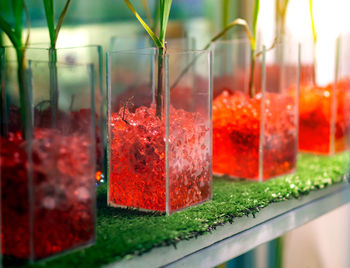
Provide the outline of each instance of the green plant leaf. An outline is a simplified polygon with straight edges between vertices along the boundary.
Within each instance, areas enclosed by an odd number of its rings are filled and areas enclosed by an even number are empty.
[[[156,1],[155,5],[155,9],[153,22],[154,22],[152,26],[152,29],[156,34],[157,30],[160,18],[160,2],[158,1]]]
[[[159,38],[161,42],[163,45],[164,47],[165,38],[167,27],[170,11],[172,3],[172,0],[160,0],[160,33]]]
[[[25,2],[23,2],[23,7],[27,20],[27,35],[26,40],[24,45],[26,49],[27,45],[28,46],[30,38],[30,32],[31,24],[30,20],[29,11]]]
[[[56,43],[58,38],[59,32],[63,23],[65,17],[69,7],[71,0],[67,0],[66,4],[61,14],[58,22],[56,27],[55,34],[55,39],[54,41],[56,47]]]
[[[144,28],[150,36],[154,42],[155,44],[158,48],[162,48],[163,46],[163,44],[149,27],[145,22],[139,15],[134,8],[129,0],[124,0],[124,1],[128,7],[135,16],[139,21]]]
[[[277,13],[283,18],[285,18],[287,9],[289,2],[289,0],[276,0],[276,13]]]
[[[20,39],[19,41],[16,35],[16,34],[11,27],[11,25],[4,20],[2,16],[0,16],[0,27],[2,31],[6,34],[12,43],[14,47],[18,48],[21,46]]]
[[[252,30],[254,38],[256,39],[257,31],[257,24],[259,12],[260,6],[260,0],[256,0],[255,2],[253,14],[252,23]],[[255,48],[255,45],[254,46]]]
[[[311,23],[312,27],[313,38],[313,42],[316,43],[317,41],[317,35],[314,22],[313,9],[313,1],[311,0],[309,0],[310,14]]]
[[[71,0],[67,0],[62,12],[61,13],[57,24],[55,29],[54,7],[54,3],[53,0],[43,0],[46,18],[49,32],[50,40],[50,44],[51,48],[55,48],[60,30],[67,12],[70,4]]]
[[[23,9],[24,5],[23,0],[12,0],[13,10],[14,15],[15,23],[14,31],[18,39],[21,40],[22,36],[23,20]]]
[[[229,22],[229,8],[230,4],[229,0],[224,0],[220,1],[222,2],[221,4],[222,10],[221,14],[222,18],[222,28],[224,28]]]
[[[43,0],[43,1],[45,12],[46,19],[49,32],[50,42],[51,46],[54,46],[55,35],[54,16],[54,7],[53,0]]]
[[[269,46],[271,47],[266,48],[265,52],[266,52],[270,51],[276,47],[276,45],[280,43],[280,40],[276,37],[275,37],[271,45]],[[260,57],[263,53],[263,51],[258,51],[260,52],[255,53],[254,57],[256,58]]]
[[[158,26],[160,18],[160,3],[161,2],[157,1],[156,0],[155,7],[153,22],[152,29],[155,34],[157,31]]]
[[[149,5],[147,0],[141,0],[143,7],[145,13],[148,21],[149,25],[154,25],[153,19],[152,16]]]
[[[239,18],[237,19],[236,19],[225,27],[222,31],[215,35],[204,48],[204,50],[208,49],[210,46],[212,42],[214,42],[223,36],[228,31],[232,28],[239,25],[244,27],[248,36],[250,43],[252,49],[255,50],[255,38],[251,32],[248,25],[247,21],[243,19]]]

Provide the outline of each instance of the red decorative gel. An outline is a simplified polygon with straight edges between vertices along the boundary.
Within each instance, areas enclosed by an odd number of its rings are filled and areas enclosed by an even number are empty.
[[[219,174],[226,174],[236,178],[259,179],[259,146],[262,116],[261,115],[261,93],[255,95],[252,99],[246,94],[239,92],[230,93],[229,91],[224,91],[213,100],[213,172]],[[295,104],[293,98],[286,94],[278,94],[265,92],[264,127],[262,146],[263,152],[263,180],[276,176],[288,173],[294,169],[296,165],[297,133]]]
[[[91,109],[86,108],[74,111],[72,111],[68,114],[58,111],[56,117],[56,127],[60,129],[63,133],[69,133],[72,129],[76,132],[86,133],[87,130],[90,130],[91,126],[91,120],[92,116]],[[101,117],[95,113],[95,129],[96,145],[95,149],[96,155],[96,183],[100,182],[104,175],[103,173],[105,164],[104,162],[103,149],[104,146],[103,141],[103,132],[101,132],[101,127],[103,123]],[[35,117],[34,121],[38,127],[44,128],[52,125],[52,115],[50,109],[42,110],[36,109],[34,113]],[[18,120],[17,126],[20,126],[20,119],[18,115]],[[19,111],[16,112],[19,114]]]
[[[56,130],[44,129],[36,129],[32,143],[32,169],[30,163],[26,149],[28,143],[22,139],[20,133],[10,133],[8,138],[0,137],[1,161],[2,242],[3,255],[26,259],[31,258],[40,259],[87,243],[94,239],[94,197],[93,171],[90,156],[90,138],[80,133],[76,134],[64,135]],[[28,194],[32,185],[32,195]],[[30,196],[32,196],[32,206],[30,206]],[[32,184],[28,183],[32,180]]]
[[[168,166],[170,211],[178,210],[194,204],[200,203],[211,197],[210,135],[209,122],[205,121],[199,113],[191,113],[170,107],[169,118],[169,138],[168,155],[166,155],[165,140],[166,142],[165,119],[160,120],[155,114],[155,109],[143,106],[132,112],[122,110],[118,113],[111,114],[110,137],[111,155],[109,185],[109,203],[113,205],[130,207],[164,212],[166,208],[166,160],[168,156]]]
[[[301,86],[300,97],[299,130],[299,149],[303,151],[325,154],[331,153],[332,121],[334,124],[334,152],[340,152],[349,148],[350,126],[350,106],[348,105],[350,102],[350,78],[339,81],[334,90],[332,84],[325,87],[321,87],[305,84]],[[332,115],[332,109],[336,112]],[[332,105],[332,101],[334,101],[334,106]],[[332,93],[335,92],[335,97]]]

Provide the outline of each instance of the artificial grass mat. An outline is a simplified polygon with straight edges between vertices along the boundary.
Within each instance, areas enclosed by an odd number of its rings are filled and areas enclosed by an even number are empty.
[[[213,184],[213,200],[202,205],[184,210],[169,216],[139,212],[107,207],[106,202],[106,185],[98,186],[98,197],[97,240],[95,245],[66,255],[28,266],[31,267],[98,267],[118,260],[122,258],[131,258],[133,254],[141,254],[159,246],[174,244],[181,240],[192,238],[209,232],[217,226],[230,222],[234,222],[235,218],[250,214],[258,213],[260,209],[265,207],[274,202],[278,202],[308,194],[311,191],[324,188],[329,185],[344,181],[347,173],[350,157],[348,153],[344,153],[331,157],[304,155],[299,155],[298,170],[296,174],[286,176],[261,183],[244,181],[237,181],[215,178]]]

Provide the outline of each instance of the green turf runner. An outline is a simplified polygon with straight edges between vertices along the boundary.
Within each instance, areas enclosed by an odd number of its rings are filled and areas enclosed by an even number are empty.
[[[348,152],[331,157],[326,157],[306,155],[299,155],[298,174],[290,175],[262,183],[241,181],[235,182],[223,179],[214,179],[213,188],[213,200],[197,207],[187,209],[169,216],[145,213],[106,207],[106,186],[99,186],[98,191],[97,241],[94,246],[30,266],[33,267],[98,267],[118,260],[122,258],[131,258],[133,254],[141,254],[159,246],[173,244],[181,240],[188,239],[208,232],[218,225],[234,221],[236,217],[257,213],[260,209],[267,206],[271,203],[293,198],[297,198],[310,192],[344,180],[344,175],[348,170],[350,158]]]

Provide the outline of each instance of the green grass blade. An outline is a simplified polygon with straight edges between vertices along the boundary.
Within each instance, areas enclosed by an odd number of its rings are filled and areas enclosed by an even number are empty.
[[[15,23],[14,31],[19,41],[22,42],[22,38],[23,20],[23,4],[24,6],[23,0],[12,0]]]
[[[313,9],[313,1],[311,0],[309,0],[310,14],[311,23],[312,27],[313,38],[313,42],[316,43],[317,41],[317,35],[314,22]]]
[[[169,18],[170,11],[172,3],[172,0],[160,0],[160,33],[159,38],[163,45],[164,45],[167,26]]]
[[[284,3],[284,4],[282,12],[282,16],[285,18],[287,11],[288,3],[289,5],[289,0],[285,0]]]
[[[30,31],[31,25],[29,11],[27,6],[25,2],[23,2],[23,7],[27,20],[27,35],[26,39],[25,44],[24,43],[25,48],[29,45],[30,35]]]
[[[284,35],[286,32],[286,17],[289,0],[276,0],[275,7],[275,12],[276,30],[276,35]]]
[[[256,0],[255,2],[253,14],[252,23],[252,30],[254,38],[256,39],[257,31],[257,25],[258,17],[260,6],[260,0]],[[255,46],[254,44],[254,48],[255,50]]]
[[[141,3],[142,1],[143,8],[147,18],[149,25],[151,25],[152,28],[152,24],[153,26],[154,24],[152,16],[149,5],[147,0],[142,0]]]
[[[63,23],[65,17],[69,7],[71,0],[67,0],[66,4],[61,14],[58,22],[56,27],[55,34],[54,44],[53,48],[57,47],[56,46],[56,43],[58,38],[59,32]]]
[[[152,29],[155,34],[157,31],[158,26],[160,18],[160,2],[158,1],[156,1],[155,5],[154,20],[153,18],[154,24],[152,25]]]
[[[124,0],[124,1],[128,7],[135,16],[139,21],[144,28],[150,36],[154,42],[155,44],[158,48],[162,48],[163,46],[163,44],[149,27],[139,15],[134,8],[129,0]]]
[[[222,0],[221,6],[222,8],[221,17],[222,15],[222,28],[224,28],[229,22],[229,8],[230,4],[229,0]]]
[[[6,34],[12,43],[14,47],[19,48],[21,44],[12,28],[11,29],[11,25],[4,20],[2,16],[0,16],[0,27],[2,31]]]
[[[159,17],[160,25],[160,29],[159,38],[162,43],[163,43],[162,40],[161,36],[163,31],[164,31],[163,23],[164,13],[164,0],[159,0],[160,2],[159,1],[160,5],[159,3],[160,9]]]
[[[55,45],[54,44],[55,36],[54,15],[54,7],[53,0],[43,0],[44,7],[47,24],[49,32],[50,42],[51,46]]]

